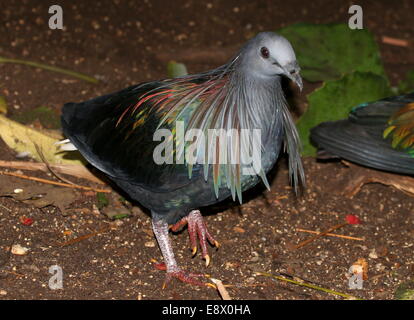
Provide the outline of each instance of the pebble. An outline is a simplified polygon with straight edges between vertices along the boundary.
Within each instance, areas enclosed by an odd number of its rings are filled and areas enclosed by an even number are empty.
[[[7,295],[8,292],[5,290],[0,290],[0,295],[3,296]]]
[[[145,247],[151,247],[151,248],[155,247],[155,242],[153,241],[149,241],[144,243]]]
[[[11,249],[11,253],[15,255],[23,255],[27,254],[27,252],[31,249],[22,246],[19,244],[14,244]]]
[[[369,257],[373,259],[377,259],[378,258],[378,254],[376,252],[375,247],[374,250],[373,248],[369,254]]]

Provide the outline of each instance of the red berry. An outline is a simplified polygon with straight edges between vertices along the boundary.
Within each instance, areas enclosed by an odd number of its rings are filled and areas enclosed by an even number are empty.
[[[34,221],[32,218],[23,218],[21,222],[22,222],[23,225],[28,226],[32,225]]]
[[[357,216],[349,214],[349,215],[346,216],[346,221],[350,224],[360,224],[361,222],[361,221]]]

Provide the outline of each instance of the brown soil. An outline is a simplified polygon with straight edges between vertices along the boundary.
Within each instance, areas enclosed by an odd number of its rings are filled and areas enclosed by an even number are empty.
[[[93,1],[54,1],[63,7],[65,30],[48,30],[48,3],[40,0],[20,0],[1,5],[0,31],[1,37],[0,56],[38,61],[98,76],[103,82],[94,85],[65,76],[14,64],[0,64],[0,95],[7,97],[10,117],[42,105],[52,107],[58,112],[65,102],[83,100],[120,89],[132,84],[165,77],[167,60],[182,60],[191,73],[211,68],[225,61],[232,53],[228,48],[237,47],[259,30],[273,30],[297,22],[327,23],[347,21],[350,1],[232,1]],[[222,244],[218,251],[211,249],[212,265],[207,269],[199,255],[192,259],[186,231],[172,236],[177,259],[184,269],[206,273],[232,286],[227,290],[234,299],[332,299],[336,296],[255,275],[254,271],[293,275],[327,288],[370,299],[392,299],[395,289],[414,276],[413,244],[414,236],[413,220],[414,202],[410,197],[395,189],[378,184],[367,185],[351,200],[340,194],[351,170],[340,163],[319,163],[309,157],[305,162],[308,187],[301,197],[296,197],[289,187],[286,167],[282,159],[270,191],[251,193],[250,200],[241,206],[227,205],[204,213],[210,230]],[[56,244],[102,229],[111,221],[104,216],[91,213],[96,197],[87,193],[74,191],[77,199],[71,206],[78,209],[67,215],[52,206],[41,209],[8,197],[0,197],[0,299],[219,299],[217,291],[207,288],[197,288],[175,281],[165,290],[161,290],[164,274],[153,267],[151,259],[162,259],[151,232],[149,217],[137,209],[132,217],[112,222],[114,229],[62,248]],[[414,3],[410,0],[395,2],[373,0],[358,2],[364,8],[364,26],[372,31],[379,42],[383,35],[413,40],[412,14]],[[394,85],[405,76],[405,72],[414,69],[414,56],[411,49],[380,44],[381,52],[390,79]],[[321,231],[342,222],[348,214],[357,215],[364,223],[353,226],[346,226],[335,232],[366,239],[362,241],[323,237],[298,250],[291,250],[293,246],[311,235],[295,231],[299,228]],[[352,264],[362,257],[369,264],[368,277],[362,290],[349,290],[347,274]],[[64,289],[49,290],[49,266],[56,264],[62,267],[64,274]],[[9,255],[8,250],[12,243],[31,248],[27,256]],[[15,154],[0,141],[0,160],[15,160]],[[305,109],[305,95],[316,87],[305,83],[305,92],[297,100],[297,108]],[[23,215],[35,220],[31,226],[22,225],[20,219]],[[53,179],[46,174],[35,173],[41,177]]]

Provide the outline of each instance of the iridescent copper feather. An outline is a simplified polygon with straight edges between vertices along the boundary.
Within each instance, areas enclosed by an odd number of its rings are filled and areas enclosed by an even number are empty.
[[[402,174],[414,175],[414,92],[403,95],[390,97],[376,101],[359,105],[352,110],[347,119],[331,122],[324,122],[311,130],[311,140],[317,145],[319,149],[324,151],[325,158],[333,155],[369,167]]]
[[[388,123],[389,126],[385,129],[383,134],[384,138],[392,137],[392,147],[397,149],[404,150],[414,157],[414,103],[409,103],[393,114],[389,120]]]
[[[210,130],[236,130],[237,134],[224,137],[219,135],[207,143],[197,141],[197,150],[204,150],[201,154],[201,161],[204,165],[204,178],[208,180],[210,164],[212,168],[214,189],[217,197],[220,185],[224,181],[231,192],[233,199],[237,198],[242,202],[241,158],[251,155],[249,147],[245,142],[235,138],[244,129],[261,128],[254,106],[260,104],[260,97],[254,99],[245,91],[249,86],[244,83],[245,79],[236,72],[239,55],[236,55],[228,64],[208,72],[199,74],[164,80],[162,85],[141,95],[136,103],[125,110],[117,121],[117,127],[126,116],[136,118],[136,124],[133,129],[143,122],[139,115],[140,107],[148,103],[157,113],[163,115],[157,128],[161,128],[165,124],[171,125],[178,120],[184,120],[186,132],[192,129],[200,129],[207,138]],[[290,155],[297,160],[295,165],[291,165],[290,168],[296,187],[299,179],[303,180],[303,172],[300,166],[298,150],[299,140],[288,112],[284,97],[276,91],[272,96],[266,97],[271,105],[279,105],[283,110],[284,121],[287,127],[287,145]],[[258,174],[267,188],[269,187],[265,172],[261,169]],[[187,163],[189,179],[192,175],[193,163]],[[223,157],[230,157],[229,161],[224,164],[219,161]],[[185,152],[191,143],[186,143],[181,153]],[[183,154],[176,154],[177,159]],[[261,145],[261,152],[265,151]],[[253,159],[253,161],[260,161],[260,159]]]

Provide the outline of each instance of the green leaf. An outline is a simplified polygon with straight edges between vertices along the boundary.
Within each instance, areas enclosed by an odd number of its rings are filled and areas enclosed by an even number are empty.
[[[355,72],[345,76],[339,80],[326,82],[319,88],[307,96],[309,104],[307,111],[302,116],[297,123],[299,133],[303,146],[303,156],[312,156],[316,154],[316,148],[312,146],[309,140],[310,129],[322,122],[340,120],[348,117],[348,113],[357,105],[367,102],[375,101],[383,98],[392,95],[387,79],[381,76],[371,73]]]
[[[186,67],[183,63],[178,63],[174,61],[170,61],[167,66],[168,77],[170,78],[174,78],[187,75],[188,73]]]
[[[410,282],[404,283],[398,286],[398,287],[395,292],[394,299],[399,300],[414,300],[414,281],[412,281]]]
[[[280,34],[284,36],[291,42],[296,54],[302,70],[301,73],[304,78],[309,81],[318,81],[335,80],[341,78],[344,74],[353,72],[354,71],[369,72],[385,76],[384,68],[381,61],[378,47],[372,34],[367,29],[357,30],[351,30],[347,24],[309,24],[301,23],[286,27],[277,31]]]
[[[115,220],[126,218],[130,216],[130,214],[117,214],[119,215],[114,215],[113,218]]]
[[[6,99],[2,96],[0,96],[0,114],[7,114],[7,109],[8,111]]]
[[[405,80],[401,81],[398,86],[399,92],[401,94],[408,93],[414,91],[414,71],[407,72]]]
[[[96,196],[97,198],[97,205],[98,209],[101,209],[109,205],[109,201],[105,194],[101,192],[98,192]]]

